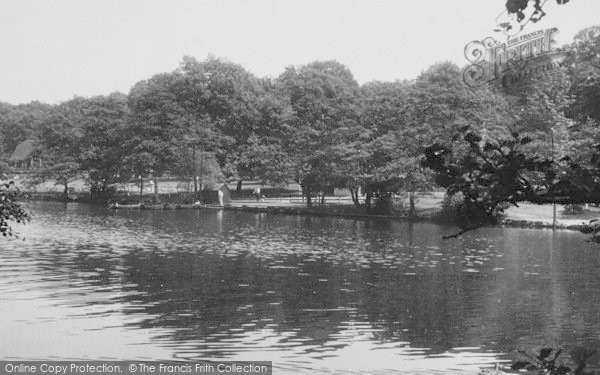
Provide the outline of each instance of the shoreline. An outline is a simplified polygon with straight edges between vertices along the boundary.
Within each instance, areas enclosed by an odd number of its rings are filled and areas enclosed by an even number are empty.
[[[383,219],[399,221],[439,221],[436,218],[427,216],[415,216],[413,217],[401,215],[394,215],[376,214],[352,212],[343,212],[339,210],[315,207],[311,208],[305,207],[266,206],[262,207],[250,206],[243,205],[241,206],[226,206],[221,208],[226,210],[265,213],[293,215],[312,216],[324,216],[348,218],[379,219]]]
[[[555,227],[552,222],[544,221],[524,220],[520,220],[507,218],[500,220],[499,225],[513,227],[527,228],[538,229],[551,229],[554,227],[555,229],[576,231],[580,231],[585,225],[582,219],[582,224],[570,224],[562,222],[557,220]]]
[[[166,203],[162,204],[152,204],[138,205],[140,204],[129,205],[109,206],[108,209],[115,210],[182,210],[186,209],[205,210],[209,209],[214,210],[239,211],[261,213],[282,214],[289,215],[342,217],[349,218],[367,218],[410,221],[438,221],[443,222],[443,220],[428,216],[416,216],[412,217],[403,215],[394,215],[376,214],[353,212],[356,208],[354,207],[336,206],[343,209],[337,209],[331,206],[324,208],[323,207],[287,206],[266,205],[264,206],[230,205],[223,206],[206,204],[197,205],[189,204],[181,204]],[[93,204],[88,202],[78,202],[80,203]],[[350,208],[348,211],[342,208]],[[75,201],[68,203],[79,203]]]
[[[288,204],[284,201],[275,200],[271,201],[256,203],[252,201],[233,200],[231,205],[222,206],[214,204],[204,204],[197,206],[193,204],[181,204],[169,202],[143,205],[135,204],[127,205],[123,204],[118,207],[107,207],[112,210],[168,210],[191,209],[202,209],[236,211],[303,216],[328,217],[336,217],[350,219],[371,219],[413,222],[427,222],[458,227],[455,223],[439,215],[440,211],[438,206],[420,207],[417,203],[417,216],[410,216],[403,214],[385,214],[369,213],[363,208],[358,208],[349,204],[330,204],[323,207],[318,206],[309,208],[299,204]],[[538,229],[553,229],[552,215],[547,212],[551,206],[523,203],[518,209],[508,209],[495,226],[499,226]],[[580,231],[589,221],[593,217],[600,217],[600,209],[595,216],[591,210],[582,215],[559,215],[556,222],[555,229],[563,230]],[[97,204],[92,202],[75,200],[71,203]],[[29,201],[50,201],[32,199]]]
[[[206,205],[195,206],[190,204],[183,205],[166,203],[164,207],[151,206],[141,207],[121,207],[117,209],[218,209],[230,211],[237,211],[301,216],[334,217],[350,219],[374,219],[413,222],[428,222],[452,226],[457,226],[454,222],[439,216],[439,210],[430,210],[428,214],[413,216],[394,214],[382,214],[359,212],[360,208],[342,205],[322,207],[288,206],[267,204],[263,206],[258,205],[248,205],[240,203],[226,206]],[[523,218],[518,215],[505,214],[495,226],[500,226],[539,229],[552,229],[580,231],[590,219],[582,218],[557,219],[556,226],[552,224],[552,219],[535,217]]]
[[[381,214],[355,213],[328,211],[325,209],[303,207],[303,208],[274,207],[228,206],[222,208],[226,210],[251,212],[281,214],[311,216],[322,216],[362,219],[380,219],[411,222],[429,222],[451,226],[456,224],[452,222],[434,215],[422,216],[389,215]],[[580,224],[566,223],[557,219],[555,227],[551,221],[535,220],[521,220],[513,218],[503,217],[495,226],[500,226],[524,228],[539,229],[551,229],[553,228],[563,230],[580,231],[585,224],[585,220],[582,219]]]

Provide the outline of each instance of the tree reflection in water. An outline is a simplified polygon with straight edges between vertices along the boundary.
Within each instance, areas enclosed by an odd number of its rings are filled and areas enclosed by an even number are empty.
[[[600,252],[576,233],[533,230],[510,228],[487,228],[455,240],[440,240],[453,229],[427,223],[406,223],[276,215],[223,211],[109,211],[80,205],[65,211],[52,204],[33,205],[36,216],[24,248],[8,247],[8,258],[29,259],[18,272],[35,274],[34,287],[45,289],[49,299],[61,299],[68,307],[104,305],[128,317],[122,326],[130,330],[159,330],[152,340],[169,348],[177,358],[230,358],[241,352],[265,353],[275,349],[288,352],[291,359],[327,358],[366,341],[392,356],[414,350],[427,356],[451,353],[466,347],[483,354],[473,361],[506,359],[516,348],[559,347],[593,340],[600,327],[596,306],[600,292]],[[490,352],[497,353],[493,359],[485,356]]]

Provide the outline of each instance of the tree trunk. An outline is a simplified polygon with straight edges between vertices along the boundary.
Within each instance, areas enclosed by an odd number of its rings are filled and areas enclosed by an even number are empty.
[[[242,188],[242,182],[243,182],[242,180],[238,180],[237,183],[236,190],[237,192],[241,192]]]
[[[351,196],[355,206],[360,208],[360,204],[358,194],[358,188],[350,188]]]
[[[95,194],[94,189],[95,191],[94,187],[95,185],[96,184],[92,183],[90,185],[90,200],[93,201],[95,200]]]
[[[108,193],[107,193],[109,188],[108,184],[106,180],[103,180],[100,186],[101,186],[101,190],[100,191],[102,200],[103,199],[111,198],[109,199],[111,199],[115,197],[115,195],[114,194],[110,194],[110,197]]]
[[[308,208],[312,207],[311,191],[310,188],[303,186],[302,188],[303,192],[306,197],[306,202]]]
[[[139,198],[139,203],[142,204],[143,200],[143,189],[144,185],[143,183],[143,179],[140,179],[140,183]]]
[[[415,217],[416,215],[415,199],[415,195],[414,192],[410,192],[409,195],[409,217]]]
[[[367,192],[366,195],[365,200],[365,204],[367,211],[370,211],[371,207],[371,203],[373,195],[373,192]]]
[[[64,187],[63,196],[63,200],[66,204],[68,201],[68,182],[65,178]]]
[[[154,180],[154,190],[155,202],[159,202],[158,184],[158,179],[156,175],[153,180]]]
[[[193,173],[194,187],[194,192],[196,196],[198,191],[197,179],[196,172],[197,174],[196,161],[196,149],[194,146],[192,149]]]
[[[90,200],[92,201],[96,201],[102,198],[108,198],[105,193],[107,190],[107,184],[105,181],[100,183],[98,182],[94,182],[90,184]]]

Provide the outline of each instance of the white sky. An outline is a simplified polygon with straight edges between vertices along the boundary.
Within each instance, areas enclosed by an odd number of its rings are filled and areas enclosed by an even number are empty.
[[[258,76],[277,76],[289,65],[300,65],[316,60],[334,59],[348,66],[360,83],[375,80],[411,79],[436,61],[452,60],[462,66],[465,62],[463,48],[469,41],[494,35],[495,19],[504,9],[504,0],[0,0],[0,100],[15,104],[37,100],[53,103],[70,99],[75,95],[89,96],[119,91],[127,93],[134,83],[158,73],[175,70],[184,55],[191,55],[201,60],[212,54],[240,64]],[[560,31],[556,38],[562,44],[570,41],[575,33],[585,27],[600,23],[600,0],[573,0],[559,7],[554,0],[548,0],[546,17],[539,24],[529,24],[525,32],[557,26]]]

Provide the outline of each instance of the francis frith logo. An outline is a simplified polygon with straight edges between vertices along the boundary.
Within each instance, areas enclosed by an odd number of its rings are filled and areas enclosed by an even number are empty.
[[[465,46],[464,54],[470,65],[466,67],[463,73],[463,77],[466,84],[473,87],[489,83],[501,84],[504,88],[517,85],[525,78],[535,76],[541,76],[553,73],[563,65],[562,58],[562,51],[556,48],[553,35],[559,31],[556,27],[544,30],[540,30],[530,33],[517,36],[502,43],[490,37],[480,41],[473,41]]]

